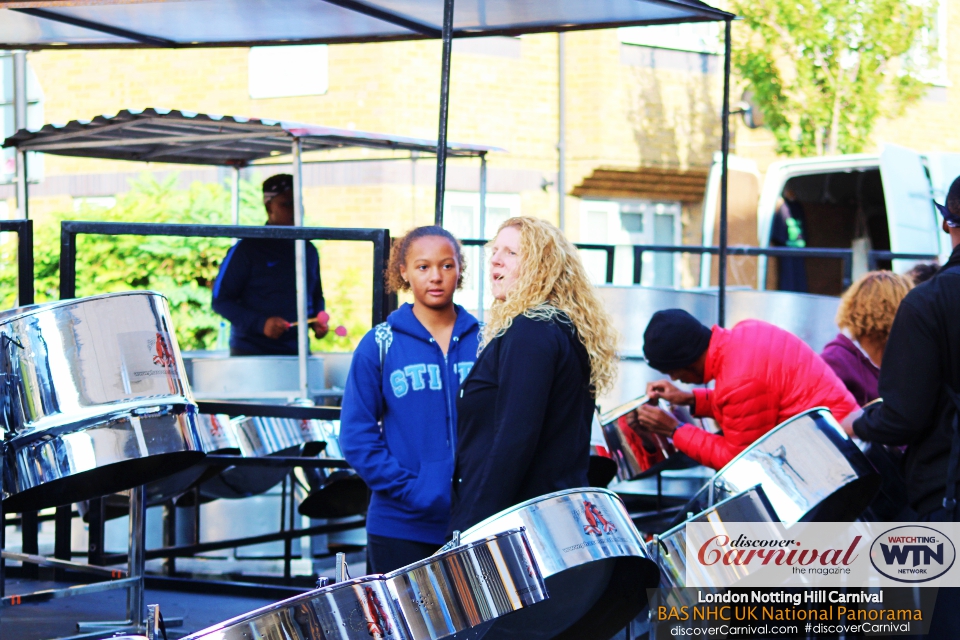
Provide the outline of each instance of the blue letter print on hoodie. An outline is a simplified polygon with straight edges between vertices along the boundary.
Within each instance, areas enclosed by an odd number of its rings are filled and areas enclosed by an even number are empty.
[[[456,305],[457,317],[446,357],[427,329],[414,316],[411,304],[405,304],[365,335],[353,356],[342,403],[340,443],[346,459],[373,491],[367,517],[367,529],[370,534],[440,545],[445,541],[450,514],[450,493],[456,445],[456,393],[476,360],[479,328],[477,320],[462,307]]]

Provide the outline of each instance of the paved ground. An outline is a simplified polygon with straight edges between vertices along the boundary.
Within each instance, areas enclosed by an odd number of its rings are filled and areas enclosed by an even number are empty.
[[[83,621],[117,620],[125,617],[126,605],[125,591],[117,590],[39,603],[31,603],[0,609],[0,639],[5,640],[45,640],[77,634],[76,622]],[[270,600],[203,593],[184,593],[146,589],[147,604],[159,604],[164,618],[180,617],[184,619],[184,627],[168,630],[171,639],[202,629],[232,617],[268,604]],[[61,586],[51,582],[7,580],[7,593],[29,592]]]

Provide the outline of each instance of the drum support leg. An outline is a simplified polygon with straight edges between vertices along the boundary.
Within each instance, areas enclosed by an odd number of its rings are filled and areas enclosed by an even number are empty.
[[[55,518],[55,535],[54,558],[69,561],[71,558],[71,532],[73,513],[72,505],[57,507]],[[55,580],[59,581],[63,580],[63,570],[56,570],[55,575]]]
[[[88,552],[88,562],[92,565],[103,566],[105,530],[104,532],[105,523],[104,502],[101,498],[95,498],[89,501],[88,521],[89,529]]]
[[[39,526],[38,513],[35,511],[24,511],[21,515],[22,549],[22,553],[36,555],[39,553],[38,537],[39,531]],[[34,565],[23,567],[23,574],[25,578],[36,579],[39,577],[38,567]]]

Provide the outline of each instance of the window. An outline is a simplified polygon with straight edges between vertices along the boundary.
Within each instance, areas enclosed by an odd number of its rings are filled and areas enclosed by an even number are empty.
[[[453,192],[447,191],[445,195],[444,204],[444,227],[459,239],[489,239],[494,237],[500,225],[509,218],[520,215],[520,194],[486,194],[486,213],[483,233],[480,229],[479,192]],[[481,279],[487,277],[486,251],[481,247],[464,247],[464,257],[467,264],[467,270],[464,278],[463,289],[456,293],[455,301],[471,311],[477,311]],[[488,307],[492,302],[489,283],[483,280],[484,300],[484,307]]]
[[[12,53],[0,50],[0,129],[0,137],[5,139],[15,133],[14,76],[14,66]],[[38,129],[44,125],[43,100],[43,93],[38,79],[28,60],[27,65],[27,128]],[[14,148],[0,149],[0,184],[8,184],[14,182],[16,175],[16,160]],[[43,155],[38,153],[28,152],[27,157],[28,178],[30,182],[38,182],[42,179],[43,169]]]
[[[721,23],[712,22],[710,23],[690,23],[670,25],[659,25],[635,27],[623,27],[618,29],[620,43],[719,55],[722,55]]]
[[[295,45],[271,47],[252,47],[249,52],[248,69],[248,85],[250,97],[255,99],[317,95],[324,95],[328,89],[328,51],[326,45]]]
[[[681,206],[679,202],[660,202],[645,200],[581,200],[581,243],[617,245],[614,255],[614,284],[628,285],[633,283],[634,262],[632,245],[642,244],[675,245],[680,237]],[[647,286],[679,286],[678,254],[645,252],[643,256],[641,284]],[[583,250],[581,254],[586,270],[595,284],[605,283],[606,267],[606,255],[604,251]]]

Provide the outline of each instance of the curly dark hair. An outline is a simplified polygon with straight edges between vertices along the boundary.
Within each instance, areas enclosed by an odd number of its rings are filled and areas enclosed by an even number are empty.
[[[459,269],[459,276],[457,282],[457,289],[462,288],[463,280],[466,267],[460,243],[450,232],[440,226],[433,225],[414,228],[401,237],[395,239],[392,244],[390,258],[384,276],[388,291],[392,293],[400,291],[406,291],[410,289],[410,284],[401,277],[400,266],[405,264],[408,249],[415,240],[425,237],[440,237],[449,240],[454,247],[456,259]]]

